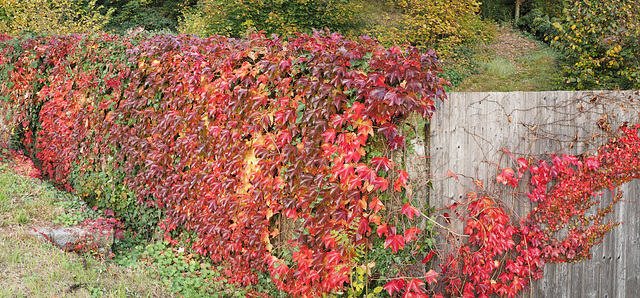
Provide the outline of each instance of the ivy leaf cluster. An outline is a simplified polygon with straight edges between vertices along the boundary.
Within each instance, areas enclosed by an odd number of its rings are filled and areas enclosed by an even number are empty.
[[[257,272],[269,270],[276,285],[294,295],[329,292],[343,288],[355,266],[358,252],[371,247],[369,238],[373,230],[385,237],[385,246],[395,252],[416,239],[419,229],[398,230],[378,212],[386,207],[378,198],[383,191],[403,192],[410,182],[407,173],[386,156],[367,157],[367,147],[376,133],[381,134],[385,153],[406,145],[399,124],[410,111],[428,118],[434,111],[434,101],[445,98],[435,51],[421,52],[415,48],[385,48],[366,36],[355,42],[331,32],[314,32],[286,40],[257,34],[240,40],[219,36],[204,39],[188,36],[123,37],[107,35],[76,35],[6,41],[0,48],[0,60],[3,76],[0,92],[15,112],[11,120],[21,129],[17,133],[24,150],[41,164],[43,175],[64,189],[74,190],[74,185],[93,200],[115,205],[114,211],[125,210],[132,194],[140,205],[162,208],[167,217],[161,224],[167,230],[180,226],[195,233],[194,250],[216,262],[224,260],[236,269],[229,282],[249,284],[257,282]],[[412,220],[419,211],[408,203],[402,210]],[[108,183],[123,183],[114,187]]]

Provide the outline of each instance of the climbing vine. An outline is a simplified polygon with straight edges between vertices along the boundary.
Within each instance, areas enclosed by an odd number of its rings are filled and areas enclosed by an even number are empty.
[[[80,35],[7,41],[2,48],[3,81],[2,94],[15,109],[13,120],[20,126],[21,144],[42,166],[43,174],[64,189],[79,189],[97,200],[108,191],[115,206],[118,202],[117,194],[107,186],[94,186],[84,179],[94,172],[126,173],[123,183],[136,195],[140,204],[159,207],[166,211],[165,229],[180,226],[197,233],[194,249],[216,261],[226,260],[236,269],[231,281],[248,284],[256,281],[255,271],[270,269],[276,284],[297,296],[341,289],[349,277],[356,251],[368,247],[372,225],[385,240],[385,246],[395,252],[405,246],[406,233],[385,222],[377,213],[385,205],[379,194],[393,190],[400,192],[408,185],[408,174],[387,156],[366,157],[366,147],[376,132],[383,135],[386,151],[402,148],[406,142],[397,125],[412,110],[427,118],[434,110],[434,100],[445,99],[434,51],[423,54],[414,48],[384,48],[368,38],[355,42],[336,34],[318,32],[284,41],[256,35],[241,41],[218,36],[203,40],[190,36],[157,36],[135,40],[107,35],[93,36]],[[298,226],[291,235],[279,236],[284,221]],[[285,260],[280,252],[284,244],[292,257]],[[408,203],[405,209],[411,218],[416,209]],[[285,238],[279,243],[273,242],[275,237]]]
[[[422,265],[412,264],[400,270],[389,271],[382,289],[392,295],[401,291],[406,297],[431,295],[475,297],[495,294],[512,297],[541,275],[546,262],[578,261],[589,256],[589,252],[616,223],[603,221],[613,207],[598,208],[596,214],[585,212],[598,203],[593,199],[602,189],[612,189],[638,176],[638,127],[621,127],[621,135],[599,150],[597,155],[582,158],[564,155],[541,160],[514,158],[516,167],[502,169],[495,181],[514,188],[526,181],[529,199],[538,205],[524,218],[511,218],[500,199],[479,187],[450,208],[466,224],[452,251],[440,251],[423,241],[435,223],[427,211],[416,208],[411,195],[411,181],[402,166],[390,158],[390,152],[404,147],[406,142],[400,122],[412,111],[427,119],[435,112],[434,101],[446,99],[435,52],[422,53],[415,48],[383,47],[365,36],[356,42],[326,31],[311,35],[301,34],[287,40],[256,34],[240,40],[217,36],[202,40],[193,36],[143,36],[77,35],[17,40],[2,36],[0,50],[0,95],[3,105],[10,106],[16,142],[42,168],[42,175],[66,190],[72,190],[126,218],[153,217],[153,212],[132,213],[130,203],[163,210],[166,219],[158,223],[171,243],[171,230],[179,226],[196,234],[192,249],[216,262],[224,261],[234,268],[229,280],[234,283],[257,283],[257,272],[269,271],[275,285],[295,296],[314,296],[343,290],[348,283],[355,284],[351,293],[363,293],[365,277],[374,265],[363,257],[379,243],[387,254],[409,253],[409,260],[422,259]],[[391,192],[403,202],[394,208],[389,200]],[[375,141],[380,150],[370,150]]]
[[[638,133],[639,125],[631,127],[621,127],[618,136],[600,148],[594,156],[553,155],[547,160],[529,160],[513,156],[515,167],[502,168],[496,178],[496,182],[512,188],[517,194],[519,185],[524,183],[527,188],[526,195],[534,205],[533,210],[521,218],[515,217],[505,210],[509,207],[502,202],[501,198],[486,191],[482,182],[476,181],[477,190],[466,195],[462,201],[449,206],[453,214],[464,223],[464,237],[453,235],[451,243],[459,243],[453,248],[440,254],[439,272],[429,271],[420,279],[403,276],[389,282],[384,287],[389,293],[402,292],[419,296],[428,294],[438,296],[486,297],[496,294],[501,296],[514,297],[529,286],[531,281],[542,278],[544,264],[549,263],[576,262],[590,257],[591,248],[602,241],[605,234],[620,223],[610,220],[605,220],[605,216],[613,211],[613,206],[622,199],[622,193],[616,189],[623,184],[640,177],[640,140]],[[600,206],[599,196],[608,189],[613,195],[613,201],[605,206]],[[435,256],[430,254],[425,261]]]

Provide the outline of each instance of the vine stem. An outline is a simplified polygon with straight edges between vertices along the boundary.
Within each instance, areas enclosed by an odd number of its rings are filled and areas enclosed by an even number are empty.
[[[432,218],[421,213],[420,214],[421,216],[429,220],[439,227],[446,230],[449,233],[454,235],[458,237],[470,237],[467,235],[460,234],[447,227],[444,226],[433,219]]]

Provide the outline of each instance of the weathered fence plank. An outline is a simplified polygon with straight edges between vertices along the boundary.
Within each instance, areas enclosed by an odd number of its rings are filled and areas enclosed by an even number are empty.
[[[452,203],[474,188],[473,179],[481,180],[490,191],[503,192],[505,198],[512,198],[505,189],[493,184],[498,167],[514,166],[514,161],[506,154],[542,156],[553,153],[582,154],[595,152],[620,125],[640,123],[640,93],[632,91],[609,91],[579,92],[556,91],[552,92],[468,93],[448,93],[449,99],[436,105],[437,110],[430,122],[430,175],[434,189],[429,194],[429,203],[438,209]],[[613,216],[623,223],[606,236],[603,242],[593,249],[592,259],[573,264],[547,264],[544,279],[533,283],[532,289],[520,296],[527,297],[640,297],[640,211],[638,200],[640,196],[640,181],[633,181],[621,188],[627,201],[618,203]],[[514,212],[521,216],[526,215],[532,208],[527,198],[520,196],[510,202]],[[601,207],[610,202],[611,195],[606,193],[602,198]],[[459,182],[446,175],[448,169],[460,177]],[[461,223],[451,227],[461,232]]]

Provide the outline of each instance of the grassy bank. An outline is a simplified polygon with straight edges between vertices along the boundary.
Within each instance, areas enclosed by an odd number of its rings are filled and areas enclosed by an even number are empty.
[[[557,53],[547,45],[534,39],[533,37],[505,27],[499,27],[494,41],[487,44],[477,44],[468,55],[470,68],[459,85],[454,87],[452,91],[471,92],[486,92],[497,91],[501,92],[514,91],[540,91],[557,90],[559,86],[561,73],[556,63]]]
[[[123,267],[91,254],[78,254],[65,251],[29,234],[37,226],[62,227],[77,223],[94,211],[86,206],[79,198],[61,192],[44,182],[24,175],[24,160],[16,160],[6,156],[7,150],[3,150],[5,154],[0,162],[0,285],[0,297],[171,297],[170,292],[159,282],[151,271],[146,270],[141,266]]]
[[[179,238],[179,243],[172,245],[162,240],[162,235],[157,235],[150,241],[131,244],[130,239],[125,239],[120,242],[133,246],[128,249],[122,249],[113,258],[90,251],[84,253],[66,252],[44,240],[38,239],[29,233],[37,227],[53,227],[57,228],[76,225],[88,218],[96,218],[104,215],[101,211],[90,208],[77,196],[57,190],[48,183],[31,177],[38,174],[29,160],[6,149],[0,149],[0,285],[0,297],[203,297],[285,297],[283,293],[276,290],[268,274],[260,274],[258,285],[241,287],[229,283],[224,275],[233,269],[220,264],[214,265],[205,257],[195,254],[188,240],[189,234]]]

